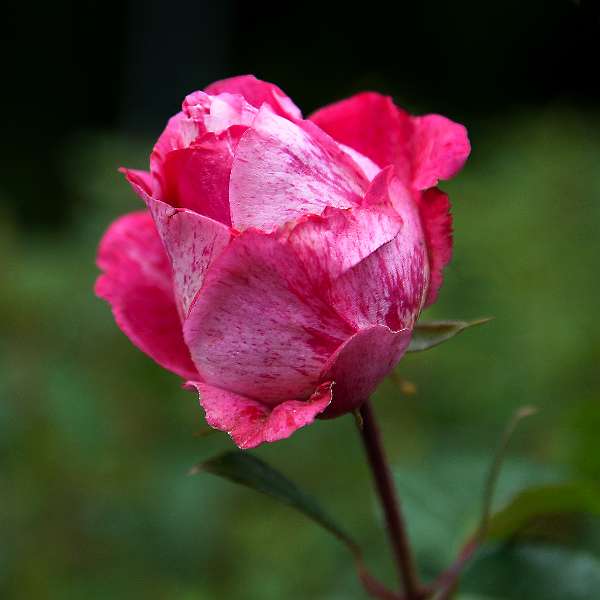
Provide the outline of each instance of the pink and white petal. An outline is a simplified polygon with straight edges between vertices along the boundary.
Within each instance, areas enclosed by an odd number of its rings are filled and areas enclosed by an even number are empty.
[[[168,154],[174,150],[179,150],[183,148],[187,148],[198,136],[204,134],[204,128],[202,124],[190,118],[182,112],[180,112],[170,118],[164,130],[160,135],[150,155],[150,173],[152,173],[152,195],[158,198],[163,198],[164,182],[164,176],[163,172],[164,164]]]
[[[412,331],[408,329],[394,332],[385,326],[375,326],[359,331],[342,345],[329,360],[322,374],[324,380],[333,382],[333,395],[331,404],[321,416],[325,418],[332,418],[359,408],[371,395],[380,383],[392,370],[405,352],[410,342]]]
[[[168,205],[157,200],[150,200],[150,206],[157,228],[169,255],[173,270],[174,287],[183,319],[187,316],[192,302],[204,284],[206,274],[210,266],[220,255],[231,241],[231,229],[217,221],[185,209],[174,209]]]
[[[306,267],[307,272],[314,280],[316,284],[327,290],[332,282],[382,246],[395,238],[402,229],[402,219],[390,205],[348,209],[326,208],[322,215],[309,215],[300,220],[289,232],[283,232],[281,237],[289,243]]]
[[[198,376],[183,338],[182,328],[173,295],[170,265],[150,214],[146,211],[127,214],[113,223],[105,234],[100,244],[97,260],[98,266],[103,272],[97,280],[95,288],[96,294],[110,303],[118,325],[136,346],[165,368],[185,378],[197,378]]]
[[[343,144],[338,144],[341,149],[352,158],[354,162],[358,165],[369,182],[381,171],[381,168],[370,159],[352,148]]]
[[[414,189],[423,190],[435,186],[441,180],[450,179],[462,168],[470,153],[470,144],[466,128],[462,125],[454,122],[440,115],[431,114],[412,118],[414,128],[413,139],[414,152],[413,161],[414,165],[413,182]]]
[[[230,228],[217,221],[186,209],[175,208],[146,194],[129,175],[128,171],[123,172],[138,195],[143,198],[149,209],[171,264],[173,286],[178,309],[183,320],[187,316],[191,303],[203,284],[207,269],[229,243],[232,235]]]
[[[269,235],[250,229],[233,241],[208,271],[202,291],[194,301],[184,325],[184,335],[202,379],[209,384],[274,405],[288,398],[307,399],[320,381],[319,375],[328,358],[343,341],[356,331],[322,299],[322,291],[310,281],[303,265],[291,248]]]
[[[255,400],[201,382],[189,381],[186,386],[198,390],[201,405],[205,411],[207,423],[212,427],[228,433],[239,448],[244,449],[253,448],[265,442],[274,442],[288,437],[298,429],[312,423],[317,415],[327,408],[331,400],[331,383],[321,384],[307,401],[287,400],[271,408]]]
[[[429,283],[429,268],[425,240],[417,205],[413,199],[413,192],[409,192],[391,168],[383,171],[374,179],[365,198],[365,206],[392,205],[402,221],[402,229],[393,239],[383,244],[336,279],[331,288],[330,296],[333,306],[359,328],[365,328],[375,324],[384,325],[395,331],[412,327],[422,309]]]
[[[392,164],[397,166],[398,174],[406,181],[410,180],[411,162],[411,150],[409,146],[412,134],[412,125],[409,114],[398,108],[390,97],[373,92],[364,92],[325,107],[315,112],[308,118],[339,142],[350,147],[367,157],[382,168]]]
[[[155,145],[150,158],[150,164],[153,180],[152,195],[163,200],[169,200],[164,196],[165,186],[163,169],[168,156],[173,151],[185,149],[208,133],[219,136],[231,127],[240,126],[246,127],[252,123],[258,111],[239,95],[225,94],[215,97],[200,91],[188,95],[184,100],[181,112],[172,117]],[[237,139],[241,132],[236,132]]]
[[[199,128],[204,132],[219,134],[231,127],[237,125],[247,126],[251,125],[258,111],[239,94],[224,93],[217,95],[210,95],[201,91],[196,91],[186,97],[182,105],[182,110],[185,115],[199,124]]]
[[[436,299],[443,280],[443,269],[450,262],[452,255],[452,216],[450,212],[450,202],[448,196],[437,188],[431,188],[420,195],[419,209],[428,251],[430,270],[430,285],[424,306],[430,306]]]
[[[175,207],[187,208],[231,227],[231,217],[229,203],[229,181],[234,152],[241,136],[245,130],[245,126],[233,126],[218,134],[207,133],[190,147],[172,151],[166,157],[163,167],[163,200]]]
[[[260,80],[252,75],[242,75],[218,81],[211,84],[204,90],[209,94],[214,95],[224,93],[239,94],[243,96],[248,103],[257,108],[261,107],[263,103],[267,103],[273,110],[277,114],[285,118],[296,120],[302,119],[302,115],[300,110],[286,94],[277,86],[271,83]]]
[[[231,172],[229,192],[233,226],[239,229],[254,227],[269,231],[286,222],[309,213],[320,213],[328,205],[346,209],[359,204],[368,186],[368,182],[361,170],[330,138],[316,128],[309,130],[276,115],[265,105],[259,112],[252,127],[245,132],[238,145]]]

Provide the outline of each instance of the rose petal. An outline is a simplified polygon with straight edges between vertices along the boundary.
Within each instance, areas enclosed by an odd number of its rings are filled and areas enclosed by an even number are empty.
[[[159,137],[152,151],[150,158],[150,171],[152,175],[152,185],[151,194],[158,198],[163,198],[164,181],[163,170],[164,163],[168,154],[172,151],[188,147],[203,132],[203,126],[180,111],[169,120],[165,129]]]
[[[225,94],[214,96],[198,91],[188,95],[183,102],[182,111],[170,119],[165,129],[155,145],[150,158],[150,164],[153,180],[152,195],[157,198],[169,202],[164,170],[167,159],[171,152],[188,148],[208,133],[213,134],[227,143],[231,136],[223,135],[229,128],[239,126],[246,127],[252,123],[256,114],[257,110],[245,101],[241,95]],[[236,132],[233,137],[239,138],[240,132]]]
[[[126,174],[127,178],[131,183],[138,195],[140,195],[137,190],[140,189],[145,194],[152,194],[152,176],[150,172],[141,170],[122,168],[118,169],[121,173]]]
[[[391,206],[383,205],[364,208],[340,209],[328,208],[320,215],[310,215],[300,220],[289,232],[285,231],[282,236],[293,248],[306,267],[306,271],[316,284],[326,290],[345,272],[356,265],[383,245],[395,238],[402,228],[402,219]]]
[[[443,269],[450,262],[452,255],[452,217],[450,213],[450,204],[448,196],[436,188],[431,188],[420,195],[419,210],[427,244],[430,269],[430,284],[425,306],[431,305],[436,299],[443,280]]]
[[[440,115],[433,114],[420,117],[413,117],[412,121],[414,129],[413,136],[414,151],[413,158],[413,178],[412,185],[419,190],[424,190],[437,185],[440,179],[445,180],[452,178],[463,166],[470,153],[470,145],[466,128],[462,125],[454,122]]]
[[[237,94],[241,94],[246,100],[250,104],[257,108],[261,107],[263,103],[267,103],[273,110],[277,114],[281,116],[292,120],[301,119],[302,115],[300,110],[284,92],[276,85],[258,79],[252,75],[242,75],[218,81],[208,86],[205,91],[210,94],[220,94],[226,92]]]
[[[286,398],[307,399],[316,386],[323,366],[335,349],[355,331],[321,297],[322,292],[308,280],[304,267],[291,248],[280,242],[273,236],[250,230],[234,240],[208,271],[203,289],[192,306],[184,327],[184,335],[203,380],[212,385],[225,388],[242,395],[257,399],[266,404],[275,404]]]
[[[380,383],[396,365],[408,347],[412,333],[411,330],[391,331],[387,326],[376,326],[359,331],[338,348],[325,367],[322,376],[323,380],[334,382],[332,402],[321,417],[326,418],[335,417],[354,410],[370,397]]]
[[[173,275],[173,285],[180,314],[184,320],[194,298],[202,286],[208,268],[228,244],[231,238],[231,230],[226,226],[214,220],[186,209],[175,208],[146,194],[130,175],[129,171],[123,169],[124,174],[136,192],[147,203],[171,263]]]
[[[354,162],[358,165],[369,182],[381,171],[381,168],[370,159],[352,148],[343,144],[339,144],[339,147],[352,158]]]
[[[385,325],[395,331],[412,327],[423,305],[429,281],[429,270],[424,236],[417,206],[411,194],[403,185],[391,167],[381,172],[373,181],[364,201],[364,206],[391,205],[402,220],[402,230],[391,240],[383,244],[343,273],[333,284],[331,290],[331,301],[337,310],[359,328],[366,328],[372,325]]]
[[[229,181],[234,151],[245,128],[241,126],[233,126],[218,134],[206,134],[189,148],[171,151],[166,157],[163,166],[163,199],[172,206],[187,208],[225,224],[231,227],[231,217],[229,203]]]
[[[412,128],[409,115],[394,105],[390,97],[371,92],[365,92],[322,108],[308,118],[339,142],[345,144],[369,158],[382,168],[392,164],[396,165],[401,176],[408,177],[411,161],[410,143]]]
[[[239,448],[244,449],[254,448],[264,442],[272,442],[286,438],[298,429],[313,422],[317,414],[321,413],[331,402],[331,383],[321,384],[307,401],[287,400],[271,408],[255,400],[200,382],[190,381],[186,386],[195,388],[199,392],[200,402],[205,411],[208,424],[212,427],[228,433]]]
[[[202,133],[208,133],[220,134],[230,127],[237,125],[246,126],[251,125],[257,113],[257,109],[250,104],[240,94],[225,93],[217,95],[210,95],[201,91],[196,91],[186,97],[182,105],[182,111],[187,117],[198,123]]]
[[[104,235],[99,248],[97,263],[103,273],[97,280],[95,290],[97,295],[110,303],[118,325],[134,344],[165,368],[185,378],[198,378],[197,373],[183,339],[182,328],[173,296],[170,265],[150,214],[146,212],[129,213],[115,221]]]
[[[263,106],[250,129],[242,137],[236,151],[230,177],[230,202],[233,225],[239,229],[255,227],[270,231],[279,225],[307,213],[320,213],[327,205],[344,208],[359,204],[369,184],[360,167],[327,136],[312,124],[304,128],[276,115],[268,108]]]
[[[371,92],[366,92],[327,106],[314,113],[310,119],[339,142],[348,146],[368,157],[381,167],[394,165],[403,182],[418,189],[425,189],[437,184],[438,180],[451,178],[463,165],[470,152],[470,146],[465,127],[439,115],[428,115],[421,117],[413,117],[395,105],[390,97]]]

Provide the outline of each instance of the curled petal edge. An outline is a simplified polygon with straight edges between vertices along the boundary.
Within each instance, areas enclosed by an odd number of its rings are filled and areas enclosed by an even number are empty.
[[[333,385],[330,381],[320,384],[308,400],[287,400],[273,407],[267,406],[256,400],[198,381],[188,381],[185,385],[186,389],[195,389],[199,395],[199,401],[205,413],[207,423],[212,427],[227,433],[241,450],[254,448],[265,442],[273,442],[287,438],[297,430],[312,423],[318,414],[322,413],[331,402]]]
[[[171,285],[171,274],[167,258],[150,214],[145,211],[126,214],[116,220],[103,236],[98,252],[97,263],[102,272],[96,281],[95,293],[110,304],[117,324],[133,344],[166,369],[186,379],[198,376],[184,340]]]

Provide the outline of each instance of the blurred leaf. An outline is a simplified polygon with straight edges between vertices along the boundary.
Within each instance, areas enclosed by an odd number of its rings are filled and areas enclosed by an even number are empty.
[[[269,496],[294,508],[326,529],[344,543],[355,549],[356,545],[349,535],[323,510],[314,498],[304,492],[282,474],[257,457],[247,452],[229,451],[218,455],[193,467],[190,471],[191,476],[204,471],[229,480]]]
[[[522,420],[537,413],[537,408],[532,406],[523,406],[516,410],[506,427],[501,437],[490,467],[484,488],[481,519],[479,529],[476,535],[478,539],[483,540],[487,534],[492,513],[492,506],[495,492],[509,445],[518,427]]]
[[[484,492],[485,475],[489,468],[489,458],[481,454],[476,455],[448,452],[433,454],[413,466],[396,467],[393,473],[407,519],[410,537],[423,573],[432,579],[452,563],[466,540],[477,530],[481,513],[481,499]],[[507,506],[515,495],[529,484],[541,485],[561,482],[565,479],[562,473],[543,465],[513,458],[504,461],[501,476],[496,487],[492,504],[492,514]]]
[[[361,551],[357,544],[320,506],[314,498],[304,492],[282,474],[257,457],[247,452],[227,451],[197,465],[190,470],[190,475],[207,472],[229,480],[269,496],[292,507],[326,529],[347,546],[354,557],[358,575],[364,588],[374,597],[384,600],[397,600],[398,596],[380,583],[366,569]]]
[[[600,586],[600,560],[587,553],[558,546],[526,544],[528,545],[506,545],[498,546],[479,556],[467,571],[461,585],[464,594],[461,598],[474,594],[509,600],[590,600],[595,597]]]
[[[451,320],[418,322],[414,329],[412,338],[407,352],[420,352],[436,346],[450,339],[468,328],[486,323],[493,319],[491,317],[464,321],[455,321]]]
[[[548,515],[556,516],[562,513],[583,513],[600,516],[600,487],[590,482],[572,482],[561,484],[550,484],[529,488],[519,493],[503,508],[491,516],[488,524],[487,539],[507,539],[517,533],[525,526],[536,518]]]
[[[435,600],[446,600],[451,597],[465,568],[469,563],[485,539],[489,529],[495,493],[510,442],[520,422],[524,419],[536,413],[537,409],[532,406],[523,406],[516,410],[506,427],[502,435],[487,474],[483,492],[480,522],[474,534],[469,537],[451,566],[439,575],[433,585],[436,592]]]

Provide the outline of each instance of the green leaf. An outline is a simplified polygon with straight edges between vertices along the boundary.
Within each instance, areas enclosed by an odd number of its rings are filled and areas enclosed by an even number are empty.
[[[570,482],[559,484],[547,484],[529,488],[520,492],[504,507],[492,515],[488,523],[487,538],[498,540],[512,537],[537,518],[547,516],[557,516],[561,514],[585,514],[600,516],[600,487],[590,482]]]
[[[463,545],[478,529],[481,512],[481,501],[486,473],[489,469],[489,458],[481,454],[467,454],[459,452],[443,452],[428,455],[415,464],[395,466],[394,473],[397,488],[402,501],[411,541],[423,573],[430,578],[434,578],[452,563]],[[501,476],[496,487],[492,504],[492,514],[508,505],[512,498],[529,484],[543,485],[562,481],[564,475],[547,466],[520,459],[508,458],[504,462]]]
[[[313,497],[304,492],[282,474],[257,457],[247,452],[233,451],[227,451],[197,465],[190,470],[190,475],[207,472],[229,480],[269,496],[294,508],[323,527],[347,545],[354,551],[356,544],[348,534],[324,511]]]
[[[491,317],[465,321],[455,321],[451,320],[418,322],[414,328],[411,342],[407,351],[410,352],[420,352],[436,346],[450,339],[468,328],[486,323],[493,319]]]
[[[237,451],[228,451],[196,465],[190,471],[190,475],[207,472],[229,480],[269,496],[292,507],[330,532],[347,547],[353,556],[359,578],[363,586],[371,596],[385,600],[397,599],[397,594],[389,590],[370,574],[365,565],[361,550],[357,544],[321,507],[314,498],[303,491],[281,473],[250,453]]]
[[[465,573],[461,585],[461,594],[475,594],[508,600],[590,600],[597,597],[600,586],[600,561],[591,554],[568,548],[545,544],[520,544],[518,545],[499,545],[479,555]]]
[[[516,410],[506,427],[501,437],[495,453],[485,482],[482,509],[482,513],[478,535],[479,539],[484,539],[487,534],[489,527],[489,522],[491,518],[494,496],[503,465],[509,445],[521,421],[537,413],[537,408],[533,406],[523,406]]]

